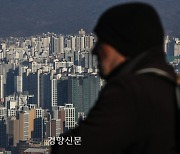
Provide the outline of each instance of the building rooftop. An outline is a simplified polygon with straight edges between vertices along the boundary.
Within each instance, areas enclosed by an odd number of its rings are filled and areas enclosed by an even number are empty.
[[[25,152],[34,152],[43,153],[47,151],[49,149],[36,148],[29,148],[24,151]]]

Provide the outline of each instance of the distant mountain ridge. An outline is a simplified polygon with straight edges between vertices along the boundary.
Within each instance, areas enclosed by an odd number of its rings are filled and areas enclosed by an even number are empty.
[[[45,32],[50,32],[61,33],[66,34],[77,33],[80,28],[84,29],[88,32],[92,32],[94,26],[98,18],[103,11],[107,8],[115,4],[126,2],[131,2],[134,0],[93,0],[89,1],[85,0],[0,0],[0,37],[17,36],[28,36],[38,34]],[[144,2],[148,2],[157,8],[160,15],[167,34],[171,34],[175,36],[180,36],[180,1],[178,0],[165,0],[161,1],[153,0],[140,0]]]

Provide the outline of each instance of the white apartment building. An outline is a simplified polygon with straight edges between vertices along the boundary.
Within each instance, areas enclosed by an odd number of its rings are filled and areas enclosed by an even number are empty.
[[[68,129],[74,128],[75,126],[75,107],[73,107],[73,104],[65,104],[64,111],[65,109],[65,127]]]

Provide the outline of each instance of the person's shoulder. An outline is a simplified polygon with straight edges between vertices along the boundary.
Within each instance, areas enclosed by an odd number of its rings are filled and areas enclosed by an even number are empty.
[[[132,85],[133,82],[134,84],[134,82],[139,80],[143,77],[138,76],[134,74],[125,74],[123,75],[118,75],[110,80],[109,81],[107,84],[108,88],[109,86],[112,87],[128,87]]]
[[[108,95],[108,94],[113,96],[117,95],[117,97],[120,93],[120,95],[127,94],[133,95],[134,94],[134,90],[135,88],[133,83],[135,83],[135,80],[138,80],[138,77],[134,75],[130,75],[129,74],[125,75],[117,76],[108,81],[104,87],[101,92],[104,95]]]
[[[129,95],[130,96],[135,96],[137,92],[137,90],[142,91],[144,90],[144,87],[146,87],[152,82],[156,80],[154,77],[155,76],[148,75],[144,75],[128,74],[124,74],[122,75],[118,75],[107,82],[107,83],[102,90],[102,92],[106,94],[107,92],[108,94],[111,93],[113,95],[118,94],[122,94],[124,93]]]

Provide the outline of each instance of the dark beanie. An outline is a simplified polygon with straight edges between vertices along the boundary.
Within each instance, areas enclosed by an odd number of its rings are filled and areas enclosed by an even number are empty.
[[[163,46],[163,42],[164,34],[162,26],[160,19],[158,15],[153,7],[147,4],[141,3],[129,3],[125,4],[119,5],[113,7],[109,9],[104,13],[103,13],[94,29],[94,31],[100,41],[107,43],[111,45],[115,48],[122,54],[125,56],[134,57],[142,52],[147,50],[153,47],[154,46]]]

